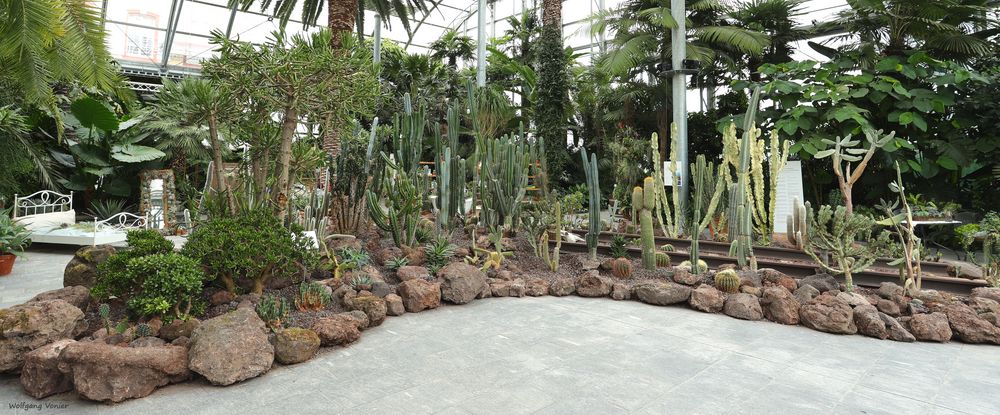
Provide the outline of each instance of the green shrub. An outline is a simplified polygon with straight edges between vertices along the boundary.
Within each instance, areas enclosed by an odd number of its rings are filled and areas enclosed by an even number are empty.
[[[130,299],[139,288],[138,282],[126,273],[126,268],[132,259],[151,255],[173,253],[174,244],[161,235],[158,231],[150,229],[148,230],[133,230],[128,232],[126,238],[128,249],[118,251],[98,266],[98,275],[94,286],[91,290],[93,296],[100,299],[114,296],[126,300]]]
[[[269,210],[255,209],[237,217],[222,217],[212,219],[197,227],[191,235],[182,250],[183,254],[198,261],[210,278],[220,278],[228,291],[235,293],[237,279],[247,279],[253,282],[253,293],[260,294],[270,278],[299,275],[309,257],[315,254],[312,249],[306,247],[307,238],[293,235]]]
[[[167,323],[174,318],[187,318],[191,311],[200,309],[198,302],[205,276],[195,260],[176,253],[150,255],[132,259],[126,267],[125,274],[136,282],[138,289],[127,303],[131,310],[143,316],[162,316]]]

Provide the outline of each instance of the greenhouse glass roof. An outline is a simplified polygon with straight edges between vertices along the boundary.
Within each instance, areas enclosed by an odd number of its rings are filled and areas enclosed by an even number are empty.
[[[214,47],[209,42],[212,30],[219,30],[231,38],[254,42],[264,42],[271,33],[279,29],[279,22],[271,14],[262,12],[256,5],[246,12],[225,7],[228,0],[103,0],[93,2],[103,8],[108,34],[108,48],[126,72],[171,73],[198,72],[202,61],[215,55]],[[428,46],[449,28],[457,28],[473,38],[477,36],[478,0],[442,0],[429,13],[417,16],[411,25],[412,34],[407,32],[397,18],[389,16],[389,28],[382,27],[381,36],[397,42],[411,52],[419,53],[428,52]],[[597,40],[589,34],[587,18],[603,8],[612,9],[625,0],[564,0],[563,15],[566,43],[587,55],[595,49]],[[488,7],[486,31],[488,37],[500,36],[508,27],[507,18],[541,6],[541,0],[498,0]],[[845,0],[805,0],[799,20],[804,25],[827,20],[846,6]],[[304,25],[296,19],[301,15],[297,10],[285,29],[287,33],[316,31],[317,27]],[[368,9],[365,21],[365,34],[374,35],[377,15]],[[799,48],[803,59],[818,59],[815,53]],[[326,22],[325,9],[317,21]]]

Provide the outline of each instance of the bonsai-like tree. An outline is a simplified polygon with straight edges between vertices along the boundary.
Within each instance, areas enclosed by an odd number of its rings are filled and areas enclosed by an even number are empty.
[[[832,157],[833,170],[838,180],[838,185],[843,196],[847,214],[853,213],[852,189],[855,183],[860,179],[875,151],[883,147],[894,139],[895,132],[891,132],[883,137],[881,129],[876,131],[865,127],[864,133],[869,147],[865,148],[861,140],[855,139],[849,134],[845,137],[834,140],[825,139],[821,140],[828,145],[835,146],[831,149],[827,149],[818,152],[813,156],[818,159]]]
[[[853,291],[853,282],[852,275],[868,268],[876,258],[875,250],[857,243],[858,240],[869,240],[874,226],[874,221],[866,216],[849,213],[847,207],[839,206],[835,209],[825,204],[816,213],[809,207],[808,214],[810,219],[809,240],[805,247],[805,252],[809,255],[826,271],[838,275],[843,274],[848,293]],[[830,258],[822,259],[818,256],[823,252],[827,253]]]

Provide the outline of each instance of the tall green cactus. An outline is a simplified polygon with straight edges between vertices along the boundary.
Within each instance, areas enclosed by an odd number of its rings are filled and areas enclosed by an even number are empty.
[[[398,114],[394,117],[393,146],[393,154],[395,158],[395,163],[409,175],[417,175],[420,159],[423,147],[424,133],[427,126],[425,112],[422,108],[414,111],[409,93],[405,93],[403,98],[404,104],[404,114]]]
[[[466,160],[457,155],[460,124],[458,114],[454,107],[449,107],[447,117],[447,140],[441,137],[439,127],[435,141],[436,163],[437,170],[436,185],[438,210],[437,225],[439,230],[450,230],[458,217],[465,214]]]
[[[586,149],[581,149],[581,156],[583,163],[589,195],[589,219],[588,232],[586,236],[586,240],[590,256],[592,260],[597,260],[597,255],[598,238],[601,231],[600,212],[600,192],[597,159],[596,154],[591,154],[589,161],[588,161]]]
[[[758,129],[750,147],[751,164],[750,173],[752,180],[752,189],[750,193],[752,200],[752,217],[761,243],[766,245],[770,244],[775,222],[776,195],[778,178],[788,159],[790,144],[790,140],[780,141],[777,130],[772,130],[769,136],[769,150],[765,155],[765,140],[757,140],[760,134]],[[764,162],[766,157],[768,166],[767,187],[765,191]]]
[[[750,168],[750,146],[756,130],[755,125],[756,112],[760,97],[760,86],[755,88],[744,117],[744,130],[743,137],[740,141],[739,162],[736,182],[730,185],[730,201],[735,218],[730,218],[730,238],[732,242],[729,255],[736,257],[738,265],[742,268],[749,265],[751,269],[756,270],[756,262],[753,257],[752,240],[753,231],[752,214],[752,209],[749,192]]]
[[[543,231],[538,244],[538,253],[542,260],[548,265],[550,270],[554,272],[558,270],[562,238],[561,232],[562,216],[560,203],[556,202],[554,205],[554,213],[553,217],[555,228],[556,242],[551,255],[549,252],[549,232],[547,228]]]
[[[725,166],[720,165],[718,177],[713,172],[715,165],[707,162],[704,155],[698,155],[695,163],[692,163],[690,168],[693,184],[693,197],[691,210],[693,217],[691,223],[690,236],[691,240],[690,259],[691,264],[699,264],[699,240],[704,230],[712,219],[718,206],[720,198],[725,188],[725,182],[722,178]],[[691,271],[695,274],[699,274],[704,270],[695,265]],[[711,194],[707,195],[705,189],[714,186]],[[708,202],[707,208],[705,204],[706,198]]]
[[[798,198],[793,198],[792,215],[787,216],[786,231],[786,235],[789,242],[798,249],[803,249],[808,242],[808,229],[807,206],[809,206],[809,202],[802,203]]]
[[[643,182],[643,187],[636,186],[633,190],[632,197],[632,203],[638,212],[640,227],[640,243],[642,250],[642,263],[644,268],[649,269],[656,269],[656,260],[655,255],[656,251],[654,235],[652,212],[655,207],[655,198],[656,192],[655,185],[656,181],[651,177],[646,177]]]
[[[424,177],[410,176],[402,166],[392,162],[386,154],[382,152],[381,157],[385,160],[387,177],[383,184],[385,197],[383,201],[386,209],[381,206],[379,196],[371,190],[367,190],[367,199],[369,214],[373,222],[380,228],[391,233],[394,243],[399,247],[415,247],[417,243],[416,232],[420,218],[420,214],[427,188],[427,182]]]
[[[527,190],[529,166],[531,162],[529,149],[522,138],[524,134],[515,136],[506,136],[495,139],[483,140],[485,149],[481,161],[480,181],[479,185],[483,209],[480,213],[480,223],[488,229],[496,229],[501,227],[512,232],[517,225],[523,199]]]
[[[662,233],[666,236],[671,237],[676,237],[679,232],[678,225],[672,215],[680,212],[679,205],[675,203],[674,209],[671,209],[670,200],[666,195],[662,163],[660,159],[659,146],[659,140],[657,134],[653,133],[650,140],[650,153],[653,166],[653,175],[655,182],[656,190],[654,217],[660,225]],[[677,150],[676,139],[677,141],[676,126],[672,124],[671,129],[671,156],[672,160],[676,156]],[[676,203],[678,195],[675,170],[671,164],[671,168],[668,169],[671,175],[671,188],[674,193],[674,199]]]

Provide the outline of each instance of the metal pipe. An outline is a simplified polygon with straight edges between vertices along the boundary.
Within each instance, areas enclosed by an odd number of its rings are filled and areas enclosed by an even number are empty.
[[[376,65],[380,64],[381,58],[381,29],[382,23],[380,14],[376,14],[375,17],[374,40],[373,45],[373,60]]]
[[[685,205],[688,199],[689,187],[688,142],[687,127],[686,90],[686,76],[684,72],[684,60],[686,56],[686,16],[684,0],[671,0],[671,14],[674,18],[676,25],[672,31],[671,42],[672,86],[672,99],[673,121],[677,127],[678,160],[671,160],[680,164],[680,196],[681,206]]]
[[[478,0],[478,21],[477,28],[478,34],[477,57],[477,85],[482,88],[486,83],[486,30],[485,26],[486,22],[486,0]]]

